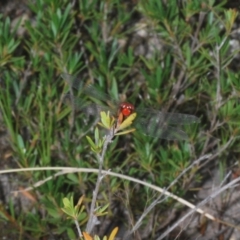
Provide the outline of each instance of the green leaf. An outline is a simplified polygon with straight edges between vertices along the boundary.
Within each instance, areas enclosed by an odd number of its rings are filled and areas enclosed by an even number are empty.
[[[108,111],[107,113],[102,111],[100,113],[101,117],[101,121],[103,125],[105,128],[110,129],[112,127],[111,124],[112,121],[111,120],[110,114]]]
[[[137,129],[134,128],[124,131],[116,133],[115,135],[122,135],[130,133],[135,131]]]
[[[99,131],[97,127],[96,127],[94,132],[95,140],[96,145],[98,145],[99,141]]]
[[[65,207],[61,208],[63,212],[64,212],[71,217],[74,218],[75,214],[75,211],[73,203],[73,195],[72,197],[71,195],[70,200],[67,198],[63,198],[63,202],[64,206]]]
[[[105,141],[105,139],[101,139],[103,140],[99,140],[98,144],[98,148],[101,149],[102,149],[102,147]]]
[[[132,114],[123,121],[118,128],[118,130],[121,130],[131,125],[135,118],[136,118],[137,115],[138,114],[134,113]]]
[[[117,82],[115,78],[113,78],[112,81],[112,85],[111,92],[112,92],[115,99],[117,99],[119,93],[118,92],[118,86]]]
[[[93,149],[97,148],[97,147],[90,137],[88,136],[86,136],[88,142]]]
[[[98,209],[97,212],[97,216],[101,216],[99,215],[98,214],[104,214],[102,213],[106,214],[107,212],[104,211],[109,207],[109,204],[106,204],[106,205]]]

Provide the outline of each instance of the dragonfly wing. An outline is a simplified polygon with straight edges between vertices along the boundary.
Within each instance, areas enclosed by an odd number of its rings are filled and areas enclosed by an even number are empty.
[[[182,130],[176,127],[170,126],[167,124],[161,121],[157,121],[157,118],[148,118],[150,119],[142,118],[138,118],[134,124],[137,130],[141,131],[144,134],[153,137],[155,137],[170,140],[188,140],[188,135]]]
[[[63,73],[60,75],[63,79],[63,80],[67,82],[69,86],[78,90],[81,90],[85,88],[83,87],[88,85],[86,81],[81,81],[81,79],[76,76],[68,74],[69,73]]]
[[[80,79],[79,77],[70,75],[71,74],[63,73],[62,72],[61,76],[69,85],[72,88],[76,90],[81,94],[106,102],[109,100],[109,96],[98,89],[88,80],[84,79]]]
[[[69,93],[68,92],[65,96],[63,101],[68,105],[72,106],[74,111],[76,111],[78,110],[84,113],[88,116],[93,116],[100,117],[100,112],[103,111],[107,112],[109,109],[110,108],[106,106],[102,106],[98,104],[94,103],[90,103],[82,99],[81,99],[74,97]]]
[[[193,115],[184,114],[167,112],[162,112],[157,110],[144,108],[143,109],[139,108],[138,110],[137,108],[137,114],[142,118],[147,118],[151,119],[152,118],[156,120],[152,120],[161,123],[171,124],[182,125],[201,122],[200,121],[199,118]]]

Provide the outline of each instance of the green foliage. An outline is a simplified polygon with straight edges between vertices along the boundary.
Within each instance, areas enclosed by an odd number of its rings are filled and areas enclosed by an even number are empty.
[[[62,211],[66,214],[71,218],[75,220],[79,221],[83,220],[84,217],[86,217],[86,213],[85,215],[83,211],[86,209],[82,203],[84,198],[82,196],[79,200],[76,206],[74,206],[73,199],[73,197],[70,197],[70,199],[66,198],[63,198],[63,202],[64,208],[63,206]]]
[[[231,155],[232,161],[238,162],[240,118],[239,100],[240,88],[238,59],[239,49],[232,49],[232,33],[238,14],[236,10],[227,10],[224,5],[226,1],[170,1],[148,0],[123,2],[119,1],[78,0],[71,3],[65,0],[37,0],[27,5],[32,15],[25,20],[21,19],[16,22],[3,14],[0,17],[0,107],[2,129],[7,133],[9,139],[2,141],[11,147],[11,155],[20,168],[33,167],[62,166],[93,169],[99,167],[97,158],[103,151],[109,131],[113,135],[103,160],[103,169],[108,169],[152,183],[162,187],[167,187],[195,160],[206,154],[212,153],[216,155],[212,162],[219,160],[222,172],[229,166],[225,155]],[[90,203],[97,178],[95,174],[69,173],[66,178],[57,176],[32,192],[37,200],[29,211],[14,212],[15,205],[11,202],[9,217],[4,209],[0,211],[0,215],[6,219],[17,222],[18,226],[22,226],[21,231],[37,238],[49,237],[47,229],[54,229],[54,237],[61,239],[67,236],[71,239],[77,236],[71,221],[63,219],[63,212],[71,218],[80,222],[81,227],[85,228],[88,212],[84,209],[82,199],[75,207],[73,197],[69,196],[70,192],[79,195],[86,194],[86,204]],[[99,129],[88,123],[97,118],[81,110],[81,100],[75,111],[63,101],[67,91],[71,91],[68,82],[59,77],[63,72],[79,76],[79,81],[86,79],[100,91],[110,94],[116,100],[130,101],[137,106],[146,107],[195,115],[201,119],[201,124],[185,127],[190,141],[167,141],[146,136],[132,127],[136,115],[132,114],[129,118],[118,122],[117,112],[101,112],[100,117]],[[127,186],[123,180],[105,176],[101,183],[99,199],[107,199],[103,206],[94,212],[98,217],[111,212],[112,201],[119,202],[126,207],[133,218],[143,212],[146,207],[146,200],[136,202],[136,197],[155,199],[155,195],[132,185]],[[189,189],[191,184],[204,178],[199,172],[200,165],[196,165],[174,184],[169,190],[183,196]],[[21,174],[26,183],[33,183],[51,177],[53,173],[48,171]],[[152,235],[159,226],[156,220]],[[166,205],[161,205],[158,209],[165,210]],[[113,239],[117,231],[108,238]],[[23,26],[24,33],[18,33]],[[111,106],[117,103],[106,102]],[[106,130],[103,135],[102,129]],[[97,201],[96,206],[101,204]]]
[[[91,150],[96,153],[100,153],[102,150],[102,149],[104,142],[104,137],[103,139],[99,139],[99,132],[97,127],[95,130],[95,144],[89,136],[86,136],[87,140],[91,147]]]
[[[13,70],[17,69],[21,66],[22,67],[24,62],[23,61],[24,57],[20,57],[14,56],[14,53],[19,45],[21,41],[15,37],[18,26],[19,28],[20,20],[16,25],[12,31],[11,30],[10,19],[7,17],[4,21],[3,16],[0,16],[0,67],[2,68],[6,65],[11,65],[9,66],[14,67]]]

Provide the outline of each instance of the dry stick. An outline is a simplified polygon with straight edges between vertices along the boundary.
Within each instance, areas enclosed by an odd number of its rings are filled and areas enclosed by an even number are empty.
[[[148,207],[142,214],[140,218],[139,218],[137,222],[130,232],[125,236],[124,237],[123,239],[137,230],[141,225],[141,223],[143,219],[155,206],[161,202],[160,199],[164,193],[163,193],[149,206]],[[172,187],[186,172],[193,168],[194,165],[198,164],[202,161],[211,157],[212,154],[207,154],[209,155],[205,155],[196,160],[178,176],[165,190],[166,191]],[[162,202],[164,200],[163,198]]]
[[[164,189],[149,183],[127,176],[121,174],[103,170],[101,172],[107,175],[113,176],[130,181],[146,186],[176,200],[186,206],[203,215],[207,218],[214,221],[219,222],[227,226],[234,227],[240,231],[240,227],[232,225],[232,224],[225,222],[222,221],[216,218],[210,214],[206,213],[201,209],[197,207],[189,202],[169,192]],[[51,180],[58,176],[70,173],[82,172],[91,173],[98,173],[100,169],[78,168],[74,168],[52,167],[39,167],[37,168],[28,168],[20,169],[2,170],[1,169],[0,174],[3,174],[17,172],[35,171],[46,170],[62,170],[61,172],[57,173],[50,177],[44,180],[33,185],[33,187],[30,187],[23,190],[18,191],[14,191],[14,193],[33,190],[35,188],[39,186],[40,186],[46,182]],[[234,184],[240,181],[240,177],[239,177],[234,180],[230,183]]]
[[[165,109],[166,110],[170,109],[169,108],[176,99],[176,96],[179,91],[180,90],[181,90],[184,85],[186,81],[186,73],[187,69],[185,64],[185,60],[180,47],[176,38],[174,34],[173,37],[174,48],[176,51],[180,60],[182,61],[183,67],[183,68],[179,74],[178,77],[177,83],[173,86],[170,96],[170,101],[167,105]]]
[[[226,42],[227,38],[226,36],[219,46],[217,46],[216,53],[216,58],[217,64],[216,68],[217,72],[216,75],[217,73],[217,81],[216,98],[217,103],[216,108],[216,112],[220,107],[222,99],[221,92],[221,60],[220,51],[225,42]]]
[[[192,35],[191,51],[193,54],[199,50],[199,48],[203,46],[204,42],[199,42],[197,38],[199,34],[200,28],[201,30],[202,25],[204,22],[204,21],[206,14],[205,12],[200,12],[199,16],[198,23],[196,30],[194,33],[193,37]],[[191,82],[189,83],[186,82],[182,88],[183,93],[186,89],[188,89],[192,83]]]
[[[107,0],[104,4],[103,10],[104,18],[103,16],[102,29],[102,35],[104,43],[107,44],[108,34],[108,24],[107,20],[108,10],[108,2]]]
[[[229,178],[232,173],[232,171],[229,171],[224,178],[220,184],[220,187],[223,186],[224,182],[228,181],[226,180],[229,179]]]
[[[136,223],[133,227],[131,231],[126,233],[123,238],[124,239],[128,239],[128,236],[134,233],[141,225],[143,220],[152,209],[158,204],[164,201],[167,197],[166,197],[160,201],[160,199],[164,193],[164,191],[161,195],[148,206],[141,215],[137,222]]]
[[[210,161],[219,155],[225,150],[226,150],[229,145],[231,144],[234,139],[234,138],[235,137],[231,136],[227,143],[225,145],[219,149],[218,148],[214,154],[212,154],[212,155],[209,159],[200,166],[202,168],[204,166]]]
[[[225,177],[221,183],[220,182],[219,190],[220,188],[224,183],[225,182],[226,182],[229,177],[230,176],[232,172],[230,171]],[[222,231],[226,231],[226,229],[224,229],[220,232],[218,232],[218,234],[222,232]],[[178,235],[180,235],[182,230],[183,230],[182,228]],[[192,221],[191,220],[191,218],[190,218],[188,222]],[[208,197],[208,198],[212,198],[210,197],[212,196]],[[199,206],[198,204],[197,206]],[[186,225],[187,227],[187,224]],[[177,240],[177,237],[176,238]]]
[[[214,114],[212,118],[211,125],[211,129],[215,127],[217,123],[217,112],[221,106],[222,104],[221,87],[221,60],[220,51],[225,42],[226,42],[227,38],[226,36],[219,46],[216,46],[216,53],[215,57],[216,61],[216,74],[217,82],[216,95],[216,99],[215,110]]]
[[[204,200],[198,204],[188,213],[174,224],[174,225],[167,229],[167,231],[160,236],[157,240],[160,240],[167,236],[171,231],[175,228],[188,217],[196,211],[198,212],[197,209],[202,206],[210,200],[217,196],[224,191],[232,186],[234,187],[233,185],[240,181],[240,177],[237,178],[226,185],[222,188],[217,191],[216,191],[213,193],[208,197]],[[235,228],[239,230],[240,230],[240,227],[234,225],[229,223],[227,223],[217,218],[213,217],[215,219],[210,219],[212,220],[227,226]],[[205,213],[203,211],[203,216],[207,217]]]
[[[199,17],[197,23],[198,21],[198,24],[192,40],[193,40],[191,44],[191,52],[194,53],[194,48],[195,50],[198,45],[199,45],[197,39],[198,36],[201,28],[203,24],[206,14],[205,12],[200,12]]]

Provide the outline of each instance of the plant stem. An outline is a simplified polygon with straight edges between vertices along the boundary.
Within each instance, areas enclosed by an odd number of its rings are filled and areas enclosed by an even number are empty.
[[[77,220],[74,220],[76,227],[77,228],[79,237],[82,238],[83,236],[80,228]]]
[[[108,135],[107,134],[106,139],[103,146],[102,153],[97,155],[99,162],[99,169],[97,181],[95,188],[95,189],[93,192],[93,196],[90,209],[89,218],[87,225],[86,230],[89,234],[92,232],[93,228],[97,223],[97,219],[95,215],[94,214],[95,207],[99,190],[101,182],[104,176],[102,173],[104,158],[108,144],[110,143],[114,135],[114,131],[110,131]]]

